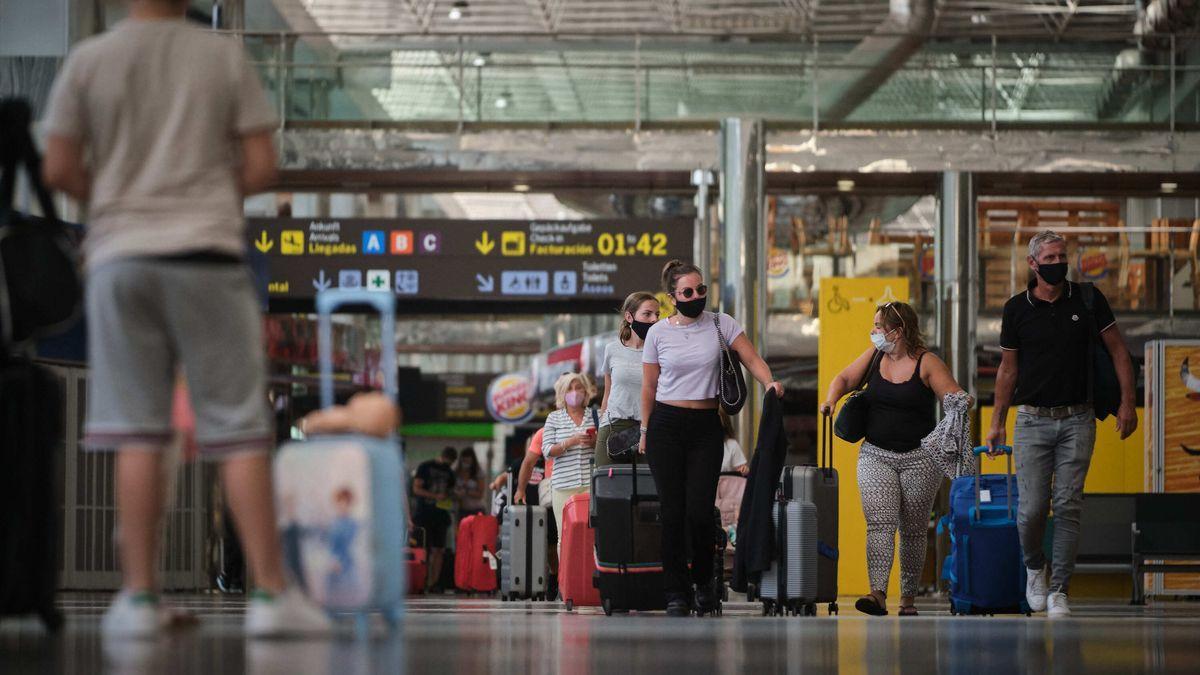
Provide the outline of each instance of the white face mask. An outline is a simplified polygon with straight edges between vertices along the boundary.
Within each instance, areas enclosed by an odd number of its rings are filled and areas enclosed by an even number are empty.
[[[877,333],[872,333],[870,336],[870,340],[876,349],[886,354],[891,353],[896,348],[896,343],[887,339],[885,334]]]

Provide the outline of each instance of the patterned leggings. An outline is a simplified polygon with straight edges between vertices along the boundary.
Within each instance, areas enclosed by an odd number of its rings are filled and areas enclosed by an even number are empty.
[[[886,591],[893,562],[896,530],[900,530],[901,596],[906,597],[916,596],[926,555],[929,518],[933,502],[941,485],[942,474],[929,455],[919,449],[905,453],[895,453],[864,442],[861,447],[857,468],[857,479],[867,526],[866,542],[868,571],[872,590]]]

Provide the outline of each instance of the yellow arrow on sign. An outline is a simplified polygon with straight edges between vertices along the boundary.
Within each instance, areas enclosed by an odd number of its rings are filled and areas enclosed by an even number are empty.
[[[488,255],[495,248],[495,242],[491,240],[488,232],[484,231],[481,238],[475,242],[475,247],[484,255]]]
[[[272,249],[274,245],[274,241],[269,239],[266,231],[264,229],[261,233],[260,238],[254,242],[256,248],[262,253],[266,253]]]

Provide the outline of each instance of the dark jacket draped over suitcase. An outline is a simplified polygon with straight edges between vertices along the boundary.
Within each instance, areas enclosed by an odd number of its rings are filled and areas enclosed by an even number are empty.
[[[781,474],[786,460],[788,446],[784,429],[782,403],[773,390],[767,390],[754,453],[738,518],[738,534],[731,588],[739,592],[746,592],[748,582],[758,583],[762,573],[769,568],[776,555],[772,509]]]

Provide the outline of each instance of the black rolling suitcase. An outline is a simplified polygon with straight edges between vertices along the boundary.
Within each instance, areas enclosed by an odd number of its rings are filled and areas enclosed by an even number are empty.
[[[49,630],[57,630],[63,619],[54,604],[58,570],[57,548],[61,539],[56,514],[58,509],[56,465],[59,455],[56,445],[63,436],[62,417],[63,405],[61,387],[49,371],[25,359],[3,358],[0,362],[0,462],[5,468],[0,474],[0,566],[0,616],[38,615]]]
[[[592,523],[595,532],[596,561],[597,571],[595,577],[605,614],[625,610],[662,610],[666,608],[661,551],[661,510],[655,483],[649,467],[638,465],[612,465],[593,471],[590,506]]]

